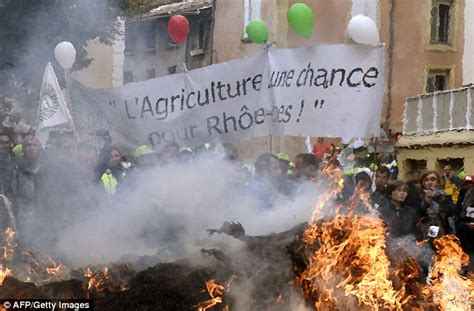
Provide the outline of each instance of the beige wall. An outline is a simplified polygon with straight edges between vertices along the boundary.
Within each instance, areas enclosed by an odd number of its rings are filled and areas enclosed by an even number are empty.
[[[464,170],[467,175],[474,174],[474,146],[470,145],[454,145],[456,146],[433,147],[433,146],[414,149],[398,149],[398,155],[399,175],[402,179],[405,175],[405,172],[409,169],[407,165],[407,159],[420,160],[427,160],[427,170],[436,170],[441,172],[441,169],[438,164],[438,160],[453,158],[464,158]]]
[[[402,118],[405,101],[407,97],[425,93],[426,74],[429,67],[449,67],[454,68],[450,88],[456,88],[462,86],[462,63],[464,39],[464,0],[454,0],[455,6],[454,20],[455,30],[453,47],[449,49],[441,48],[435,48],[429,44],[430,38],[431,0],[395,0],[394,29],[393,74],[392,105],[390,123],[393,131],[402,131]],[[389,70],[388,66],[389,32],[389,13],[392,0],[381,1],[380,11],[381,21],[381,35],[382,41],[387,43],[386,48],[386,64],[385,73],[387,82]],[[387,108],[387,96],[384,96],[384,107]],[[383,121],[386,116],[386,108],[384,114]]]
[[[218,0],[216,4],[214,35],[213,63],[219,63],[254,55],[263,49],[263,45],[256,44],[243,40],[244,20],[244,0]],[[261,5],[261,19],[265,21],[269,29],[269,36],[271,41],[276,41],[277,47],[285,47],[285,37],[281,37],[281,33],[286,32],[286,27],[279,22],[284,15],[286,21],[286,9],[284,9],[286,0],[262,0]],[[262,152],[280,152],[276,146],[279,142],[279,138],[263,137],[236,144],[240,158],[246,162],[253,162]]]
[[[301,47],[324,43],[329,44],[339,43],[347,41],[346,26],[350,16],[351,0],[331,0],[303,1],[311,7],[315,16],[315,24],[312,37],[308,40],[300,37],[288,28],[287,15],[288,8],[295,3],[302,1],[290,0],[262,0],[261,19],[267,23],[270,34],[270,41],[275,43],[272,48]],[[255,54],[262,50],[264,46],[243,41],[244,5],[243,0],[217,0],[214,38],[214,63],[222,62]],[[292,160],[298,153],[306,152],[305,137],[266,137],[251,140],[238,145],[239,155],[245,161],[253,162],[262,152],[286,152]],[[313,143],[316,138],[312,138]]]
[[[315,22],[312,37],[308,40],[301,37],[291,30],[288,30],[288,47],[296,47],[309,46],[317,44],[333,44],[345,42],[347,37],[346,32],[347,24],[350,18],[351,10],[351,0],[329,0],[305,1],[289,0],[289,7],[294,4],[299,2],[303,2],[310,6],[313,11]],[[283,22],[287,24],[286,17]],[[288,7],[284,9],[287,11]]]
[[[431,11],[432,0],[396,0],[394,15],[394,41],[392,77],[392,100],[390,124],[393,131],[402,131],[402,118],[406,97],[424,93],[428,68],[452,67],[451,87],[459,87],[462,83],[462,62],[464,38],[464,0],[456,0],[454,17],[455,33],[452,49],[435,49],[429,44]],[[268,24],[270,31],[270,40],[276,42],[278,47],[299,47],[319,44],[352,43],[347,34],[347,24],[351,17],[353,0],[331,0],[303,1],[311,7],[315,16],[315,24],[312,37],[308,40],[300,37],[287,27],[286,12],[291,5],[302,1],[296,0],[262,0],[262,19]],[[243,29],[243,0],[219,0],[217,4],[216,23],[214,38],[214,62],[221,62],[254,54],[260,50],[262,46],[242,41]],[[388,99],[387,85],[389,70],[388,66],[389,62],[388,54],[390,35],[390,0],[372,1],[378,8],[378,23],[382,42],[386,43],[385,93],[382,123],[385,123]],[[305,150],[304,138],[276,137],[266,144],[259,141],[255,144],[248,143],[245,147],[255,149],[254,153],[246,150],[240,154],[257,155],[264,148],[270,148],[272,152],[284,151],[292,156]]]
[[[463,74],[462,65],[464,34],[464,0],[455,0],[455,29],[454,48],[450,50],[432,50],[429,45],[431,0],[378,0],[378,21],[382,42],[386,42],[386,86],[388,77],[389,19],[390,4],[394,1],[396,5],[394,17],[394,36],[392,105],[390,122],[393,130],[402,131],[402,116],[406,97],[424,93],[427,67],[432,66],[450,66],[455,69],[451,87],[461,87]],[[274,47],[280,48],[308,46],[317,44],[352,43],[347,34],[346,27],[350,18],[353,0],[261,0],[261,19],[267,23],[270,33],[270,40],[275,43]],[[244,25],[244,0],[217,0],[216,4],[213,51],[213,63],[218,63],[253,55],[262,50],[262,46],[242,40]],[[244,160],[253,161],[261,152],[287,152],[292,159],[297,153],[304,152],[306,148],[303,137],[266,137],[239,144],[239,153]],[[102,45],[100,54],[98,44],[95,40],[88,47],[89,55],[95,59],[88,69],[75,73],[82,82],[93,87],[112,87],[112,47]],[[315,17],[315,24],[312,38],[307,40],[300,37],[288,28],[286,14],[289,7],[296,2],[306,2],[313,10]],[[387,104],[387,87],[384,98],[384,108]],[[382,116],[382,123],[386,119]]]
[[[88,57],[92,59],[91,64],[86,68],[71,74],[73,78],[90,87],[95,88],[109,88],[113,86],[112,81],[112,76],[113,64],[112,60],[113,56],[113,49],[111,45],[101,44],[98,39],[89,41],[86,47]]]

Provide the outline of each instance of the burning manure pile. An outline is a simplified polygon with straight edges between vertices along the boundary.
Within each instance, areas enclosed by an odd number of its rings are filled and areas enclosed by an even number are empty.
[[[474,283],[472,275],[463,275],[462,270],[468,263],[468,257],[460,247],[458,239],[452,235],[443,236],[433,241],[434,254],[429,263],[420,265],[418,258],[387,248],[386,225],[371,209],[366,196],[356,193],[349,203],[337,206],[333,204],[337,192],[336,188],[322,195],[316,204],[312,219],[287,231],[263,236],[248,236],[240,223],[225,222],[221,228],[208,230],[210,235],[227,234],[241,241],[239,249],[202,249],[198,257],[182,259],[171,263],[160,263],[144,270],[138,264],[114,263],[109,265],[70,270],[52,259],[40,260],[33,250],[24,250],[16,244],[13,231],[9,228],[3,235],[4,246],[0,264],[0,298],[45,298],[50,299],[93,298],[95,310],[337,310],[471,310],[474,297]],[[428,248],[428,243],[421,247],[414,243],[409,247]],[[363,207],[365,213],[355,213]]]

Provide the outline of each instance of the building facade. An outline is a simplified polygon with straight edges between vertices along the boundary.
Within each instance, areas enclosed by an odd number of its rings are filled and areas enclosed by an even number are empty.
[[[175,4],[160,6],[136,19],[124,21],[125,37],[107,50],[106,56],[102,58],[93,56],[97,60],[86,70],[103,76],[111,75],[108,81],[105,77],[91,83],[96,87],[118,86],[122,82],[136,81],[181,71],[183,62],[191,69],[253,55],[262,50],[263,46],[249,42],[245,34],[246,24],[253,19],[260,19],[266,22],[269,29],[271,48],[291,48],[321,44],[354,43],[347,34],[347,25],[352,16],[363,13],[374,19],[379,29],[381,40],[385,45],[385,83],[384,106],[381,124],[389,133],[401,132],[403,125],[402,119],[406,98],[420,94],[460,87],[473,79],[473,48],[472,27],[467,27],[472,20],[474,10],[472,1],[460,0],[338,0],[303,1],[312,8],[315,18],[315,24],[312,37],[308,40],[300,37],[289,28],[286,15],[288,10],[297,0],[204,0],[181,2],[184,6],[199,2],[200,8],[187,10]],[[298,153],[306,151],[305,137],[263,137],[239,144],[238,149],[242,159],[254,159],[262,152],[286,152],[292,158]],[[170,44],[166,31],[165,24],[170,15],[176,13],[185,14],[191,22],[191,35],[186,45],[176,47]],[[135,31],[143,28],[156,30],[156,36],[144,35],[150,31]],[[94,66],[106,58],[111,59],[113,64]],[[90,52],[95,52],[93,43]]]
[[[468,174],[474,174],[474,117],[473,110],[474,84],[461,88],[413,97],[408,99],[406,103],[403,134],[397,144],[399,165],[401,173],[415,169],[421,170],[425,169],[442,171],[444,165],[449,164],[456,170],[463,170]]]
[[[292,0],[218,0],[216,10],[216,26],[214,34],[216,62],[220,62],[243,57],[257,52],[262,47],[245,40],[244,33],[245,23],[250,19],[259,18],[266,22],[270,31],[270,41],[278,48],[291,48],[321,44],[354,43],[347,34],[347,24],[352,17],[358,14],[364,14],[372,18],[377,24],[382,42],[385,43],[385,90],[381,125],[391,133],[401,132],[403,125],[402,119],[406,98],[414,95],[460,87],[467,78],[462,66],[472,66],[472,58],[463,50],[467,40],[463,31],[468,22],[464,18],[465,14],[472,20],[472,2],[466,6],[464,0],[336,0],[304,1],[312,8],[315,18],[315,24],[312,37],[308,40],[300,37],[289,28],[286,13],[291,5],[302,1]],[[267,137],[243,144],[239,150],[244,156],[254,157],[263,151],[286,152],[292,157],[297,153],[306,151],[304,137]]]

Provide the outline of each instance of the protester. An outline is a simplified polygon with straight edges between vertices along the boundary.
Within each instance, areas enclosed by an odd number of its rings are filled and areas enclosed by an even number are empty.
[[[11,199],[12,199],[11,179],[12,177],[13,171],[15,167],[15,159],[12,152],[12,145],[10,137],[5,133],[0,133],[0,194],[4,195]]]
[[[467,190],[462,203],[462,208],[460,213],[460,217],[457,223],[457,234],[462,244],[464,249],[468,252],[474,252],[474,239],[473,241],[474,233],[474,175],[467,175],[464,180],[464,184]]]
[[[420,178],[421,174],[419,170],[413,169],[408,172],[406,176],[406,183],[408,188],[406,201],[405,201],[407,205],[415,207],[418,211],[419,214],[421,214],[421,194],[422,188],[420,182]]]
[[[281,152],[276,155],[278,158],[280,162],[280,165],[282,174],[291,175],[293,174],[293,169],[292,164],[293,166],[295,165],[291,162],[290,161],[289,156],[286,154]]]
[[[160,157],[159,162],[161,166],[167,165],[175,161],[179,152],[180,148],[179,144],[175,142],[172,142],[168,143],[164,146]]]
[[[389,200],[386,191],[386,186],[390,178],[390,171],[386,166],[382,166],[376,169],[375,175],[375,179],[374,183],[375,185],[375,189],[372,194],[372,202],[376,207],[386,205]]]
[[[231,143],[223,143],[222,145],[224,149],[224,160],[231,161],[238,161],[239,159],[239,154],[237,148]]]
[[[298,180],[315,181],[318,173],[319,164],[319,160],[317,158],[314,154],[307,153],[298,154],[295,158],[294,163],[294,167],[292,170],[292,177],[294,180]]]
[[[389,235],[393,238],[411,234],[415,235],[419,240],[421,237],[421,230],[416,226],[418,221],[419,216],[417,210],[413,207],[406,204],[406,200],[408,192],[408,187],[403,181],[394,181],[396,182],[389,183],[386,188],[386,193],[390,201],[380,207],[379,211],[387,226]]]
[[[22,146],[24,154],[21,158],[19,158],[12,177],[11,182],[15,215],[18,219],[18,226],[21,228],[23,224],[23,220],[29,212],[33,211],[36,207],[37,199],[38,187],[45,183],[43,182],[41,171],[42,165],[41,160],[42,148],[38,139],[33,136],[28,136],[23,139]]]
[[[175,158],[176,158],[177,163],[184,164],[190,164],[193,160],[195,155],[191,148],[182,148],[177,154]]]
[[[101,180],[104,187],[109,196],[112,197],[115,193],[117,189],[118,184],[122,182],[126,178],[128,171],[131,167],[130,163],[126,161],[126,158],[122,154],[119,149],[115,147],[111,147],[109,164],[107,169],[101,174]]]
[[[449,214],[454,208],[451,199],[445,196],[441,184],[441,179],[438,173],[434,171],[426,171],[421,177],[421,183],[423,191],[422,194],[422,216],[420,223],[424,238],[435,238],[451,231],[450,230],[447,219]]]
[[[442,178],[444,183],[444,189],[445,195],[450,196],[454,204],[457,204],[458,199],[461,186],[462,186],[462,180],[454,174],[454,173],[451,166],[449,165],[445,165],[443,169],[444,174],[443,172]]]
[[[135,149],[134,155],[135,159],[135,165],[139,168],[144,169],[151,168],[157,165],[158,161],[158,158],[156,153],[152,150],[150,146],[146,145],[141,145]]]
[[[325,160],[324,159],[326,152],[330,151],[331,149],[331,145],[326,143],[324,137],[319,137],[318,136],[317,141],[313,146],[312,148],[312,152],[316,157],[319,161]]]
[[[259,156],[255,162],[255,176],[250,181],[245,191],[247,193],[259,201],[262,208],[267,209],[273,206],[275,196],[279,194],[288,194],[290,191],[287,175],[282,173],[280,162],[277,156],[270,153],[264,153]]]

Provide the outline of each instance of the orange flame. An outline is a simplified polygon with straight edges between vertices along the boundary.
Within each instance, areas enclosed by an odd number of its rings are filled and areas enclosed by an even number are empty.
[[[11,270],[7,267],[3,267],[3,265],[0,265],[0,285],[3,284],[4,279],[8,276],[11,276],[12,274]]]
[[[315,307],[319,309],[336,308],[342,308],[338,301],[338,297],[350,296],[355,297],[359,305],[375,307],[379,306],[392,309],[398,308],[401,304],[397,300],[397,293],[388,277],[390,273],[389,268],[390,263],[385,252],[385,230],[382,222],[379,218],[360,216],[351,217],[347,216],[337,216],[330,222],[323,223],[320,228],[313,224],[309,226],[304,233],[303,239],[308,245],[313,246],[309,254],[309,263],[306,270],[300,276],[300,281],[306,294],[315,299]]]
[[[223,303],[223,297],[224,292],[229,292],[232,283],[236,276],[232,275],[228,282],[224,285],[217,283],[213,278],[205,282],[206,290],[209,295],[212,298],[193,306],[198,311],[204,311],[215,306],[215,305]],[[229,311],[228,305],[224,305],[223,310]]]
[[[392,272],[390,269],[392,265],[386,253],[386,227],[384,222],[375,212],[370,201],[370,193],[357,188],[348,205],[334,204],[333,197],[339,190],[334,186],[321,196],[315,206],[310,222],[301,237],[301,241],[305,244],[306,267],[297,279],[307,299],[311,300],[317,310],[339,310],[352,309],[356,304],[360,309],[381,310],[423,310],[430,308],[445,310],[470,310],[474,302],[474,287],[472,277],[462,277],[461,267],[467,264],[468,258],[460,246],[457,238],[453,236],[444,236],[434,241],[436,255],[431,272],[428,285],[419,283],[421,271],[416,261],[410,258],[404,261],[399,269]],[[355,215],[363,210],[369,215]],[[420,246],[430,241],[423,241],[416,244]]]
[[[428,281],[429,286],[425,291],[428,295],[432,294],[434,302],[440,306],[442,310],[469,310],[474,304],[474,281],[461,275],[461,269],[469,263],[469,258],[462,249],[459,243],[459,239],[453,235],[445,235],[435,240],[434,245],[436,249],[436,254]]]
[[[105,265],[102,271],[94,272],[92,270],[89,266],[84,269],[84,274],[88,279],[88,291],[89,295],[93,293],[98,293],[106,291],[110,292],[114,291],[114,281],[109,271],[109,267]],[[121,291],[126,290],[126,285],[122,280],[118,285],[118,289]]]

